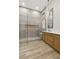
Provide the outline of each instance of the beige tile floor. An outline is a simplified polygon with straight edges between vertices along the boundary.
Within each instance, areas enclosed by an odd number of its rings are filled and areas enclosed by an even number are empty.
[[[26,43],[27,42],[23,43],[24,42],[21,43],[20,41],[19,52],[19,59],[60,59],[60,57],[59,52],[58,54],[55,50],[54,52],[54,49],[53,49],[41,40],[37,40],[39,41],[33,41]]]

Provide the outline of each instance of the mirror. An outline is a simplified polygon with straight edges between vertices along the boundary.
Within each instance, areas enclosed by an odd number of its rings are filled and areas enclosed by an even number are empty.
[[[46,29],[46,20],[47,19],[43,18],[42,23],[42,31],[45,31]]]
[[[53,27],[53,8],[49,11],[48,22],[48,29],[54,28]]]
[[[45,11],[42,15],[42,31],[45,31],[46,29],[46,16]]]

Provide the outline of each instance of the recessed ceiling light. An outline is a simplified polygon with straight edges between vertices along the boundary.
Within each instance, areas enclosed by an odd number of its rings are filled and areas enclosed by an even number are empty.
[[[23,7],[25,5],[23,1],[22,3]]]

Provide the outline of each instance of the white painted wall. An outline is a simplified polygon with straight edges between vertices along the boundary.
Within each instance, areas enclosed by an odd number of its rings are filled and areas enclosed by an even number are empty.
[[[59,34],[60,34],[60,0],[52,0],[52,2],[50,2],[49,7],[49,9],[53,8],[53,28],[49,31],[48,31],[48,27],[47,29],[46,27],[46,31]],[[48,15],[49,11],[48,13],[48,7],[47,9],[42,12],[45,12],[46,14],[46,22],[48,20],[47,17],[48,19]],[[48,22],[45,23],[47,23],[46,26],[47,27],[48,23]]]

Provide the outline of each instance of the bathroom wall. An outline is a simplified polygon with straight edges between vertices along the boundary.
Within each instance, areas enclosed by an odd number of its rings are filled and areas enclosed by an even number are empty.
[[[53,9],[53,28],[49,31],[48,30],[48,26],[47,28],[48,24],[48,18],[47,20],[49,12],[48,10],[48,6],[42,13],[44,13],[44,11],[46,15],[45,19],[46,17],[46,31],[51,32],[60,34],[60,0],[50,0],[49,5],[49,11],[52,7]]]

